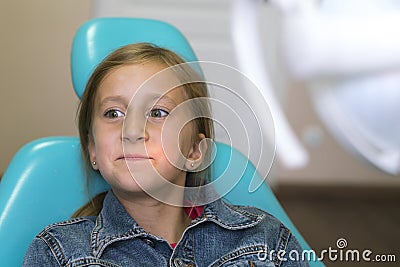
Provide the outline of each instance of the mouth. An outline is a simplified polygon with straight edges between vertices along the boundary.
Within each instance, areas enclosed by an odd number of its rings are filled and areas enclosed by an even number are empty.
[[[132,161],[149,160],[153,159],[153,158],[146,155],[136,154],[125,154],[117,158],[117,160],[123,160]]]

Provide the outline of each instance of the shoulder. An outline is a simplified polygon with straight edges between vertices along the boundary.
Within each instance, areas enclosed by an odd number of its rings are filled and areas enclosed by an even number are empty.
[[[40,266],[38,265],[47,266],[56,266],[61,265],[66,262],[66,255],[73,255],[77,250],[82,252],[90,247],[90,237],[92,230],[95,225],[96,217],[80,217],[52,224],[44,228],[34,239],[30,245],[26,253],[23,266]]]
[[[71,253],[77,249],[77,248],[82,249],[90,248],[91,234],[96,223],[96,217],[80,217],[78,218],[74,218],[64,221],[52,224],[44,228],[36,237],[36,239],[40,239],[46,243],[52,251],[56,254],[60,253],[65,254]],[[64,251],[59,251],[62,249]]]
[[[78,238],[84,235],[90,234],[94,226],[96,221],[96,217],[89,216],[91,217],[82,217],[74,218],[64,221],[52,224],[44,228],[37,236],[39,238],[44,238],[50,235],[55,237],[58,236],[67,236],[70,238],[74,238],[74,237]]]

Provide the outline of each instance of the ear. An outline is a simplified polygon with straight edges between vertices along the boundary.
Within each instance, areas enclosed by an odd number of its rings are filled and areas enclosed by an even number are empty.
[[[96,154],[95,143],[93,138],[91,134],[89,134],[88,137],[88,151],[91,165],[94,170],[99,170],[98,165],[96,161]]]
[[[198,168],[203,163],[204,157],[206,154],[207,148],[207,144],[205,141],[206,138],[204,134],[200,133],[198,136],[198,140],[194,143],[188,154],[188,157],[185,163],[185,166],[187,170],[192,171]]]

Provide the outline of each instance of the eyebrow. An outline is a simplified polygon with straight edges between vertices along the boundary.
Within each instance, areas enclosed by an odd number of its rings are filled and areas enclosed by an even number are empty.
[[[125,100],[123,96],[117,95],[113,95],[115,96],[109,96],[102,99],[101,98],[100,105],[101,106],[102,106],[106,103],[111,102],[125,102]]]
[[[165,95],[156,95],[151,99],[155,102],[153,103],[156,103],[160,101],[165,101],[172,104],[176,106],[177,104],[175,100],[168,96],[164,94]]]
[[[155,94],[149,99],[153,104],[153,105],[159,103],[157,102],[164,101],[168,103],[166,104],[170,104],[174,106],[177,106],[177,104],[175,100],[168,96],[164,94],[163,95]],[[99,107],[100,108],[102,107],[106,104],[110,102],[114,102],[121,103],[128,105],[128,103],[124,103],[127,101],[126,100],[123,96],[119,95],[114,95],[112,96],[108,96],[100,100]]]

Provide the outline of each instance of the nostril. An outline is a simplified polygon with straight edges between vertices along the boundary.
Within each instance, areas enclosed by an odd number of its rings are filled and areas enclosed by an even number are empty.
[[[123,142],[129,142],[142,141],[147,139],[147,136],[145,135],[139,135],[135,137],[136,136],[123,135],[125,136],[121,136],[123,137],[121,138]]]

